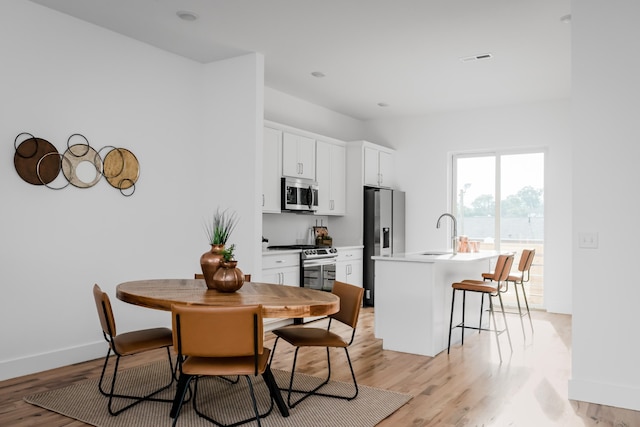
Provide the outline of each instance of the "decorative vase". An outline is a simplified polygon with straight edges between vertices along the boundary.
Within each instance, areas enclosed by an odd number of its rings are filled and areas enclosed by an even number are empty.
[[[213,275],[213,282],[216,289],[221,292],[234,292],[241,288],[244,282],[244,273],[237,267],[237,261],[222,261],[220,266]]]
[[[211,250],[203,254],[200,259],[201,268],[203,273],[206,284],[209,289],[216,289],[213,281],[213,277],[215,273],[219,268],[223,257],[221,253],[224,249],[224,244],[211,244]]]

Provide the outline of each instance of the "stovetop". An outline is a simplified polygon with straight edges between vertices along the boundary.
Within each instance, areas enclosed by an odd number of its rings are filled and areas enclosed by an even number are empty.
[[[282,250],[301,249],[301,259],[305,260],[321,258],[332,258],[337,257],[338,253],[336,248],[332,247],[312,245],[304,245],[301,244],[297,245],[281,245],[269,246],[268,249],[273,250]]]
[[[268,246],[268,249],[273,250],[283,250],[302,249],[315,249],[319,247],[315,245],[297,244],[295,245],[276,245]]]

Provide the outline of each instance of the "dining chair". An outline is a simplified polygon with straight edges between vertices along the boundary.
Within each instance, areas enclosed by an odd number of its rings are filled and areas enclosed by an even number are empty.
[[[464,333],[465,329],[472,329],[480,331],[494,331],[496,339],[500,360],[502,363],[502,357],[499,338],[499,335],[506,331],[511,351],[513,350],[501,294],[506,291],[506,280],[509,275],[513,262],[513,255],[500,255],[497,261],[492,280],[480,280],[468,279],[458,282],[452,284],[452,297],[447,354],[450,350],[452,333],[453,329],[462,328],[462,334],[461,345],[464,345]],[[480,317],[480,322],[477,327],[473,326],[469,326],[465,324],[466,299],[466,292],[476,292],[481,294]],[[494,324],[494,329],[482,328],[482,317],[484,298],[485,294],[489,296],[489,311]],[[462,291],[462,322],[453,327],[453,318],[455,306],[455,301],[456,291]],[[493,300],[494,297],[498,297],[500,304],[504,322],[504,329],[499,330],[496,321]]]
[[[300,326],[289,326],[273,330],[276,337],[271,358],[273,359],[278,341],[282,339],[295,347],[295,352],[288,389],[287,404],[292,408],[310,396],[315,395],[351,400],[358,396],[358,387],[348,349],[354,339],[364,292],[363,288],[338,281],[334,281],[332,292],[340,298],[340,307],[338,312],[329,316],[329,321],[326,329]],[[323,382],[311,390],[304,390],[294,389],[294,381],[295,371],[299,349],[303,347],[326,347],[328,375]],[[353,396],[347,396],[324,393],[318,391],[329,382],[331,375],[330,348],[343,348],[348,362],[355,390]],[[332,319],[351,327],[351,335],[348,341],[341,335],[331,331]],[[291,400],[292,392],[301,393],[304,395],[293,402]]]
[[[261,305],[229,307],[172,305],[172,324],[174,335],[174,346],[178,353],[179,380],[175,400],[170,414],[173,419],[173,426],[176,425],[187,392],[193,380],[194,384],[192,399],[195,412],[201,417],[219,426],[224,425],[198,408],[198,381],[201,376],[215,376],[220,377],[238,375],[246,377],[251,399],[251,403],[255,416],[233,423],[228,426],[236,426],[256,420],[260,427],[260,419],[268,415],[273,410],[274,394],[279,392],[269,366],[270,350],[263,347],[263,322]],[[269,409],[263,413],[259,413],[251,376],[262,375],[271,396]]]
[[[173,402],[171,399],[161,399],[153,397],[160,392],[168,388],[173,384],[176,374],[172,360],[170,348],[173,344],[172,330],[162,327],[132,331],[118,334],[112,308],[109,297],[96,283],[93,288],[93,293],[104,338],[108,344],[108,351],[103,366],[98,386],[101,394],[109,397],[108,410],[111,415],[115,416],[143,401]],[[168,383],[153,391],[143,396],[121,394],[115,392],[119,365],[121,357],[133,355],[166,347],[168,358],[170,379]],[[109,390],[105,391],[103,384],[111,351],[115,354],[116,358]],[[134,401],[117,410],[113,408],[114,398]]]

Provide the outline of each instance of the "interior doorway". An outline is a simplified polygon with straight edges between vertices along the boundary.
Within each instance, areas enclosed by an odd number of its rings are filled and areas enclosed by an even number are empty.
[[[469,240],[479,242],[480,250],[491,250],[515,252],[514,271],[523,249],[535,249],[536,253],[529,283],[525,286],[530,307],[544,308],[544,288],[543,283],[544,259],[544,150],[525,152],[494,152],[457,154],[453,156],[452,203],[452,212],[455,212],[458,220],[458,235],[467,236]],[[515,305],[515,293],[511,290],[503,298],[508,305]]]

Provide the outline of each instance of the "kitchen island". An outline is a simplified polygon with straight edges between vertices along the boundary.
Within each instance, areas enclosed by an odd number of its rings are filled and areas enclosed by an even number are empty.
[[[494,251],[454,254],[442,252],[424,252],[371,257],[375,263],[375,337],[383,340],[383,349],[391,350],[430,356],[434,356],[447,348],[452,292],[451,284],[466,279],[481,279],[481,273],[491,271],[491,260],[500,255]],[[466,321],[468,325],[479,326],[480,295],[476,293],[467,293],[466,304]],[[454,324],[461,320],[461,299],[454,312]],[[452,344],[460,340],[461,336],[458,328],[452,336]],[[483,326],[487,326],[486,322],[489,316],[483,316]],[[488,300],[484,306],[488,308]]]

